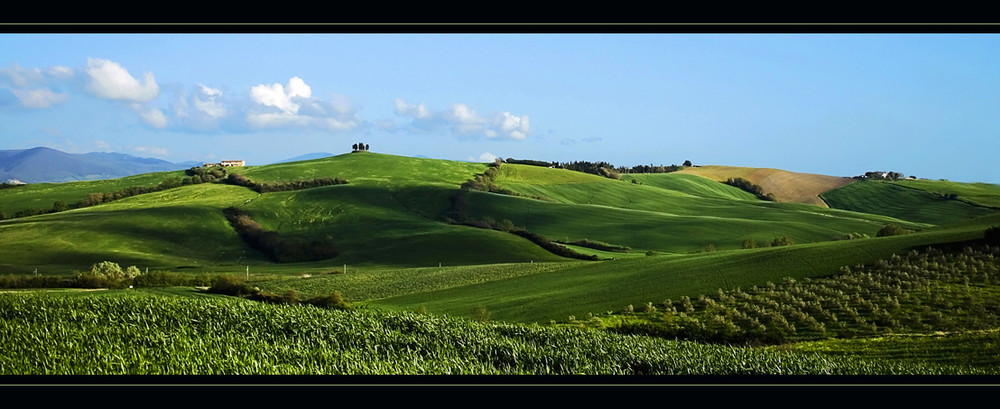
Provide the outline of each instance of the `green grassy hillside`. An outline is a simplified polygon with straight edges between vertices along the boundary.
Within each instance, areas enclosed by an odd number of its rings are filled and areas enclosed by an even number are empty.
[[[915,249],[983,238],[982,225],[967,225],[960,227],[939,228],[909,235],[743,250],[721,251],[688,255],[666,255],[593,262],[568,263],[555,270],[480,283],[390,297],[373,302],[378,305],[396,308],[411,309],[422,306],[433,312],[468,316],[478,306],[483,305],[496,319],[527,322],[546,322],[551,319],[564,320],[570,315],[581,318],[607,311],[617,311],[629,304],[639,306],[649,302],[659,303],[665,299],[714,293],[718,288],[729,289],[777,282],[784,278],[822,277],[837,273],[841,266],[863,264]],[[1000,216],[983,221],[986,225],[1000,223]]]
[[[684,253],[699,251],[710,245],[716,249],[738,249],[745,239],[753,239],[758,243],[769,243],[776,238],[787,236],[797,243],[805,243],[835,240],[852,233],[874,234],[887,223],[898,224],[917,229],[928,226],[882,216],[843,211],[796,203],[779,203],[760,201],[742,190],[698,176],[676,174],[626,175],[644,183],[640,184],[558,169],[509,164],[503,165],[495,183],[518,194],[543,200],[478,192],[469,192],[467,215],[476,218],[508,219],[519,226],[554,239],[578,240],[591,239],[640,249]]]
[[[859,212],[884,215],[920,223],[926,223],[935,225],[952,223],[998,213],[1000,209],[987,207],[947,198],[930,191],[937,187],[953,192],[950,188],[967,193],[974,190],[979,201],[985,203],[996,201],[983,192],[1000,192],[1000,190],[978,189],[971,185],[949,183],[938,185],[934,182],[913,181],[909,182],[873,181],[862,181],[831,190],[821,195],[831,208],[849,210]]]
[[[101,205],[51,214],[8,220],[0,223],[0,272],[32,271],[36,268],[43,274],[61,273],[89,268],[92,264],[105,260],[152,269],[175,269],[190,268],[209,269],[263,262],[263,258],[243,243],[229,225],[219,209],[242,203],[257,196],[255,192],[240,187],[216,184],[201,184],[136,196]]]
[[[114,179],[61,183],[46,183],[30,184],[13,188],[0,189],[0,211],[10,217],[19,211],[27,211],[47,209],[51,209],[55,201],[62,201],[69,205],[84,201],[90,193],[98,193],[113,192],[132,187],[152,187],[171,177],[184,177],[184,171],[175,171],[144,174]]]
[[[850,195],[867,206],[910,209],[883,215],[824,208],[803,204],[759,201],[742,191],[704,178],[681,174],[627,175],[624,181],[570,171],[505,163],[495,183],[516,193],[545,200],[475,191],[467,192],[466,215],[478,219],[506,220],[553,240],[594,240],[633,248],[632,254],[618,254],[580,249],[615,261],[587,262],[561,258],[514,234],[447,223],[444,217],[462,183],[487,169],[487,164],[412,158],[372,153],[357,153],[299,162],[231,169],[259,183],[276,183],[327,177],[348,179],[348,184],[260,194],[244,187],[215,183],[185,186],[64,212],[0,221],[0,272],[65,274],[104,260],[153,269],[241,274],[248,265],[254,273],[292,276],[330,272],[350,264],[349,274],[324,275],[306,280],[274,282],[273,286],[309,291],[310,286],[329,292],[342,287],[352,300],[365,300],[394,309],[426,305],[428,309],[462,315],[483,304],[500,318],[525,321],[557,319],[726,287],[758,284],[787,276],[800,277],[832,274],[842,265],[866,263],[912,247],[980,238],[985,227],[1000,222],[997,211],[953,200],[939,203],[957,207],[922,208],[937,203],[925,198],[933,193],[889,184],[855,183],[844,188],[891,186],[926,199],[913,204],[881,191]],[[222,213],[229,206],[245,211],[266,230],[280,233],[283,238],[333,242],[340,253],[331,259],[278,265],[242,240]],[[47,186],[31,186],[0,191],[17,202],[50,203],[60,196],[141,184],[154,185],[172,174],[151,174],[111,181],[103,189],[85,182]],[[908,236],[862,240],[834,241],[854,232],[872,236],[887,223],[922,231]],[[763,247],[779,236],[792,239],[794,246],[741,250],[743,240],[752,238]],[[650,250],[662,255],[644,256]]]
[[[672,172],[670,173],[648,174],[628,174],[622,175],[622,180],[630,182],[634,179],[637,183],[673,191],[683,192],[700,197],[755,201],[758,200],[754,195],[741,189],[702,177],[693,175]]]
[[[957,194],[957,199],[980,205],[1000,208],[1000,185],[987,183],[970,183],[954,182],[943,180],[933,180],[920,179],[916,180],[901,180],[893,182],[899,185],[924,190],[938,195]]]

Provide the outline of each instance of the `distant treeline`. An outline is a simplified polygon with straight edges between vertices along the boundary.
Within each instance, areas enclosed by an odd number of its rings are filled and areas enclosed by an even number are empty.
[[[536,160],[508,158],[504,160],[505,163],[547,167],[577,171],[616,179],[620,178],[620,174],[625,173],[666,173],[678,171],[688,166],[693,166],[689,160],[685,161],[683,165],[679,166],[674,164],[668,166],[662,165],[638,165],[630,167],[616,166],[604,161],[594,162],[585,161],[563,162],[549,162]]]
[[[245,242],[251,247],[262,252],[274,261],[278,263],[322,260],[332,258],[338,255],[339,251],[331,239],[319,240],[287,239],[281,237],[278,232],[265,230],[261,225],[252,219],[248,213],[235,207],[229,207],[222,211],[231,225]]]
[[[735,187],[755,195],[759,200],[775,201],[775,196],[771,193],[764,194],[761,186],[754,184],[748,180],[739,177],[727,179],[726,184]]]
[[[270,184],[260,184],[253,181],[240,174],[230,174],[227,178],[227,183],[234,185],[246,187],[259,193],[264,193],[285,191],[298,190],[331,185],[347,184],[348,181],[339,177],[335,178],[326,177],[309,180],[299,180],[288,182],[282,182]]]

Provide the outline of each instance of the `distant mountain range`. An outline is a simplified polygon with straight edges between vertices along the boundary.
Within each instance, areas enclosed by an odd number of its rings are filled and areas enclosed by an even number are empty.
[[[103,153],[97,152],[81,154],[72,154],[45,147],[37,147],[23,150],[0,150],[0,183],[13,179],[25,183],[65,182],[116,178],[144,173],[185,169],[202,164],[199,162],[172,163],[168,161],[152,158],[142,158],[120,153]]]

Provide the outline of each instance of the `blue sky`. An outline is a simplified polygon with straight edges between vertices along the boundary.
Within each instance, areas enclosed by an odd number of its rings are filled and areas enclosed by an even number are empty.
[[[112,151],[179,162],[245,159],[250,165],[265,164],[312,152],[344,153],[360,140],[377,152],[445,159],[487,161],[495,157],[560,161],[606,161],[618,165],[694,163],[776,168],[849,177],[871,170],[895,171],[932,179],[1000,183],[1000,168],[994,160],[1000,150],[1000,34],[928,34],[671,34],[430,34],[27,34],[5,33],[0,34],[0,150],[46,146],[70,152]]]

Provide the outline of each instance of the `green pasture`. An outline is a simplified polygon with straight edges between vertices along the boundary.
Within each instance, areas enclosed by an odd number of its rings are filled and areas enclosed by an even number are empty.
[[[219,184],[199,184],[131,197],[95,206],[63,212],[9,220],[0,223],[0,272],[33,272],[35,268],[42,274],[64,274],[74,270],[85,270],[95,263],[106,260],[153,270],[166,269],[172,270],[193,268],[201,270],[265,262],[264,258],[244,244],[221,213],[222,208],[251,200],[259,194],[244,188]]]
[[[770,244],[775,238],[788,237],[797,243],[832,241],[854,232],[873,235],[888,223],[903,225],[915,229],[926,227],[889,218],[821,208],[804,204],[753,202],[700,198],[661,202],[663,211],[623,208],[588,204],[558,203],[480,192],[469,192],[467,214],[478,219],[491,218],[495,220],[509,219],[516,225],[554,240],[573,240],[589,239],[630,247],[636,250],[650,250],[679,253],[702,252],[709,244],[716,249],[739,249],[745,239],[753,238],[759,245]]]
[[[289,238],[318,239],[332,239],[340,253],[333,261],[339,263],[408,266],[456,265],[513,262],[552,261],[563,260],[521,237],[503,232],[446,223],[442,221],[442,215],[449,205],[449,199],[458,189],[433,186],[417,187],[390,187],[380,188],[353,183],[298,191],[265,194],[244,207],[265,229],[276,231]]]
[[[445,185],[457,187],[461,183],[486,170],[487,164],[422,158],[415,158],[368,152],[358,152],[339,155],[315,160],[276,164],[232,170],[260,183],[266,183],[327,177],[334,178],[338,177],[348,180],[351,184],[381,187],[411,187],[423,185]]]
[[[422,305],[430,312],[468,316],[479,306],[485,307],[496,319],[523,322],[547,322],[551,320],[565,320],[568,316],[583,317],[608,311],[618,311],[630,304],[637,306],[650,302],[659,303],[668,298],[676,300],[682,295],[693,296],[713,293],[718,289],[758,286],[785,278],[821,277],[837,273],[840,267],[868,263],[913,249],[983,238],[983,226],[972,225],[959,228],[934,229],[910,235],[804,244],[780,247],[722,251],[694,254],[626,258],[610,261],[566,263],[564,267],[547,272],[376,300],[371,304],[389,308],[412,309]]]
[[[961,200],[948,199],[928,190],[934,186],[934,182],[912,181],[900,182],[878,181],[863,181],[854,183],[824,193],[820,196],[831,208],[848,210],[865,213],[884,215],[908,221],[938,225],[958,222],[1000,212],[1000,210],[969,203]],[[992,191],[997,195],[996,189],[977,188],[970,185],[961,190],[967,193],[971,191],[977,192],[976,199],[983,203],[991,203],[1000,197],[996,195],[991,201],[982,193]],[[943,184],[941,186],[955,186],[955,184]],[[946,189],[949,194],[954,192]]]
[[[937,194],[957,194],[959,200],[966,201],[983,206],[996,207],[1000,207],[1000,185],[987,183],[971,183],[955,182],[943,180],[936,180],[919,179],[915,180],[901,180],[892,182],[902,186],[914,188]]]
[[[114,179],[60,183],[46,183],[30,184],[13,188],[0,189],[0,211],[11,217],[18,211],[51,209],[56,201],[62,201],[69,206],[86,200],[88,195],[92,193],[99,193],[116,192],[131,187],[153,187],[165,180],[172,177],[184,177],[184,171],[150,173]]]
[[[639,184],[656,187],[663,189],[682,192],[700,197],[755,201],[759,200],[752,194],[735,187],[700,176],[672,172],[670,173],[646,174],[622,174],[622,180],[630,182],[634,180]]]

